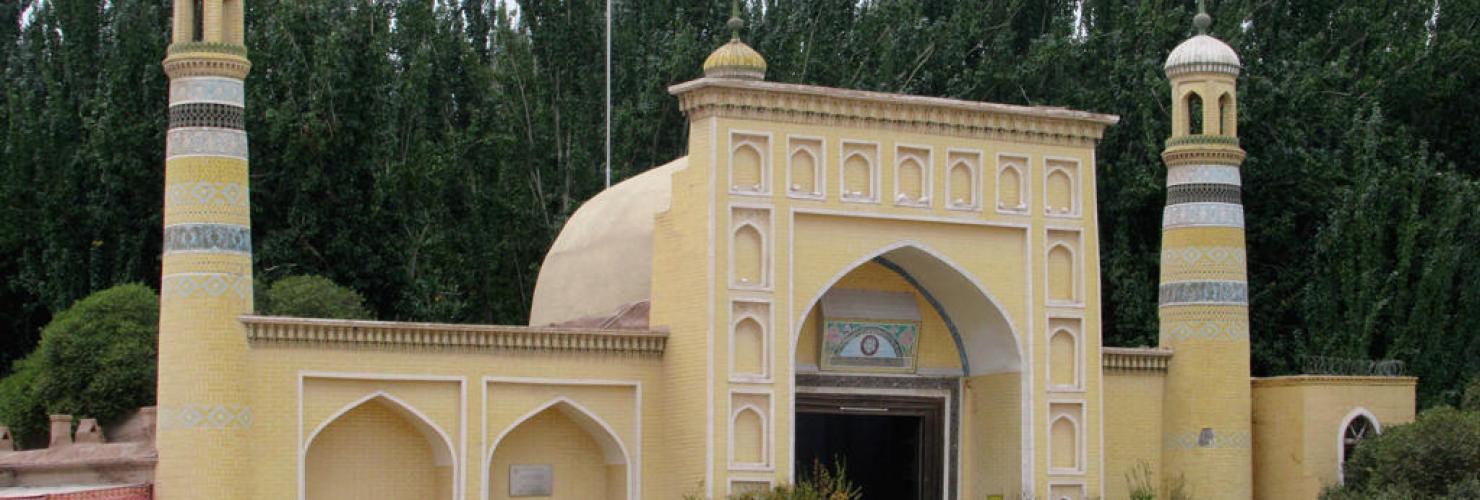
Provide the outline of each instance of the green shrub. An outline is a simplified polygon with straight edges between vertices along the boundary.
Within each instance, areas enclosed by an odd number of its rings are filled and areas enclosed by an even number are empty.
[[[337,284],[325,277],[313,275],[285,277],[274,282],[258,298],[257,310],[266,315],[310,318],[369,319],[371,315],[364,305],[363,296],[351,289]]]
[[[15,365],[15,373],[0,382],[0,421],[11,427],[22,442],[34,442],[48,430],[46,414],[69,414],[109,421],[141,406],[153,405],[155,400],[158,317],[158,298],[152,290],[142,284],[127,284],[100,291],[82,299],[56,316],[43,330],[36,350]]]
[[[1480,490],[1477,480],[1480,476],[1480,412],[1467,412],[1445,406],[1423,412],[1414,423],[1389,427],[1381,434],[1362,441],[1344,466],[1345,476],[1344,485],[1328,489],[1322,496],[1327,500],[1341,500],[1359,498],[1477,498],[1466,493]]]
[[[857,500],[863,497],[861,489],[847,478],[845,467],[840,464],[830,469],[814,461],[810,473],[804,475],[801,481],[793,485],[779,485],[768,491],[743,493],[730,495],[728,500]],[[684,495],[684,500],[696,500],[705,498],[701,491]]]
[[[1480,376],[1472,377],[1466,385],[1463,392],[1460,408],[1465,411],[1480,412]]]
[[[1139,463],[1126,473],[1126,478],[1130,488],[1129,496],[1131,500],[1155,500],[1156,496],[1156,488],[1154,480],[1154,475],[1149,464],[1145,460],[1137,462]]]

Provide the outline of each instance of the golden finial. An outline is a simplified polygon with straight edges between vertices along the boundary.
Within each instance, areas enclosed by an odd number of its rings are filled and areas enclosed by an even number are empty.
[[[731,15],[726,24],[732,34],[731,39],[708,56],[703,65],[705,77],[756,80],[763,80],[767,66],[763,57],[740,39],[740,31],[744,26],[740,13],[738,0],[731,0]]]

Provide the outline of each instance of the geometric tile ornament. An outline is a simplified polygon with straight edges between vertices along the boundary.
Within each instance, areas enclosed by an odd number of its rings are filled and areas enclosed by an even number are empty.
[[[1242,431],[1216,433],[1209,428],[1201,431],[1176,433],[1170,432],[1164,434],[1163,439],[1164,449],[1184,449],[1207,448],[1232,449],[1250,449],[1252,441],[1251,433]]]
[[[161,295],[183,298],[198,297],[218,297],[229,292],[234,294],[241,299],[249,299],[252,295],[252,278],[244,275],[225,273],[182,273],[166,275],[162,278]]]
[[[170,82],[170,103],[174,104],[204,102],[236,105],[240,106],[244,104],[244,81],[235,79],[214,77],[197,77],[193,78],[178,78]]]
[[[204,252],[250,254],[251,250],[251,227],[225,224],[198,224],[178,224],[165,227],[163,249],[166,254],[177,252]]]
[[[1247,283],[1232,281],[1190,281],[1186,282],[1163,283],[1159,288],[1159,304],[1163,305],[1180,304],[1214,304],[1247,305],[1248,301]]]
[[[1178,165],[1170,167],[1167,174],[1167,186],[1187,184],[1201,184],[1205,183],[1241,185],[1240,168],[1226,165]]]
[[[215,206],[231,206],[246,207],[248,203],[248,188],[239,183],[229,182],[215,182],[202,181],[198,182],[185,182],[170,184],[166,189],[166,200],[173,207],[202,205]]]
[[[193,429],[197,428],[212,429],[222,429],[232,427],[250,427],[252,423],[252,416],[251,407],[244,405],[186,405],[188,406],[159,409],[157,426],[162,429]]]
[[[247,136],[243,131],[209,128],[188,128],[184,129],[172,129],[167,132],[166,159],[182,156],[209,156],[230,157],[244,160],[248,159],[248,145]]]
[[[1241,205],[1226,203],[1182,203],[1164,207],[1163,228],[1168,229],[1180,227],[1215,226],[1244,228],[1244,213]]]

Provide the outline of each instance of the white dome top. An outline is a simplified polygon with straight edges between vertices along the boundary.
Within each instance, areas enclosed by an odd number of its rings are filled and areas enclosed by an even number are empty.
[[[1194,72],[1207,72],[1224,73],[1237,76],[1241,67],[1241,62],[1236,52],[1224,42],[1208,35],[1200,34],[1185,41],[1176,47],[1167,58],[1164,68],[1169,77]]]
[[[669,209],[672,189],[672,174],[687,167],[687,158],[683,157],[628,179],[601,192],[584,203],[568,220],[546,256],[535,286],[529,322],[530,326],[544,326],[588,317],[609,315],[625,306],[650,300],[655,216]]]

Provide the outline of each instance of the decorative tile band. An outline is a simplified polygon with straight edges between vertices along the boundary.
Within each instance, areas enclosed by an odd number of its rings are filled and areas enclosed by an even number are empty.
[[[1164,318],[1160,323],[1161,336],[1179,341],[1198,340],[1249,341],[1249,331],[1247,317],[1240,320],[1177,321],[1170,321]]]
[[[1163,223],[1163,229],[1183,227],[1213,226],[1244,228],[1244,213],[1241,205],[1224,203],[1203,203],[1185,203],[1167,206],[1164,210]]]
[[[1209,183],[1200,183],[1196,184],[1181,184],[1169,186],[1166,203],[1168,206],[1180,204],[1208,202],[1213,203],[1241,204],[1241,187],[1236,185]]]
[[[223,224],[179,224],[164,227],[163,251],[166,255],[177,252],[203,252],[251,254],[251,229],[246,226]]]
[[[1164,449],[1176,449],[1187,450],[1199,448],[1226,449],[1250,449],[1252,442],[1251,434],[1246,431],[1217,432],[1210,428],[1207,428],[1197,432],[1165,433],[1163,439]]]
[[[1248,305],[1247,283],[1231,281],[1193,281],[1185,282],[1164,283],[1159,287],[1159,302],[1162,306],[1177,304],[1215,304]]]
[[[1241,185],[1241,174],[1238,167],[1226,165],[1204,164],[1192,164],[1188,165],[1174,165],[1169,167],[1167,175],[1167,186],[1185,184],[1200,184],[1204,183]]]
[[[1196,281],[1246,281],[1247,262],[1245,249],[1241,247],[1215,246],[1188,246],[1184,247],[1163,247],[1161,255],[1161,282]]]
[[[235,427],[250,428],[252,423],[252,411],[249,405],[208,405],[198,404],[175,407],[161,407],[158,412],[157,426],[162,430],[191,429],[223,429]]]
[[[178,128],[167,131],[166,158],[196,155],[238,158],[244,160],[248,160],[248,142],[246,133],[242,131],[211,128]]]
[[[458,324],[443,324],[248,316],[242,316],[241,321],[247,329],[247,341],[253,345],[304,346],[327,348],[472,352],[515,350],[555,352],[561,351],[654,356],[661,356],[666,347],[667,333],[647,330],[571,329]]]
[[[162,276],[161,294],[180,298],[203,297],[219,297],[229,293],[234,295],[239,299],[248,300],[252,299],[252,277],[243,275],[226,273],[181,273]]]
[[[1130,348],[1102,347],[1102,365],[1106,371],[1123,371],[1166,372],[1174,351],[1158,348]]]
[[[188,103],[169,106],[169,120],[168,127],[172,129],[178,128],[207,127],[241,130],[245,130],[244,115],[244,108],[236,105],[213,103]]]
[[[229,78],[209,77],[188,77],[175,79],[170,82],[170,95],[169,102],[173,105],[197,102],[204,102],[234,105],[239,107],[244,106],[245,97],[243,81]]]
[[[247,187],[241,184],[232,182],[201,182],[184,182],[171,184],[166,187],[166,202],[172,207],[195,206],[212,206],[247,207],[249,203],[249,191]]]

